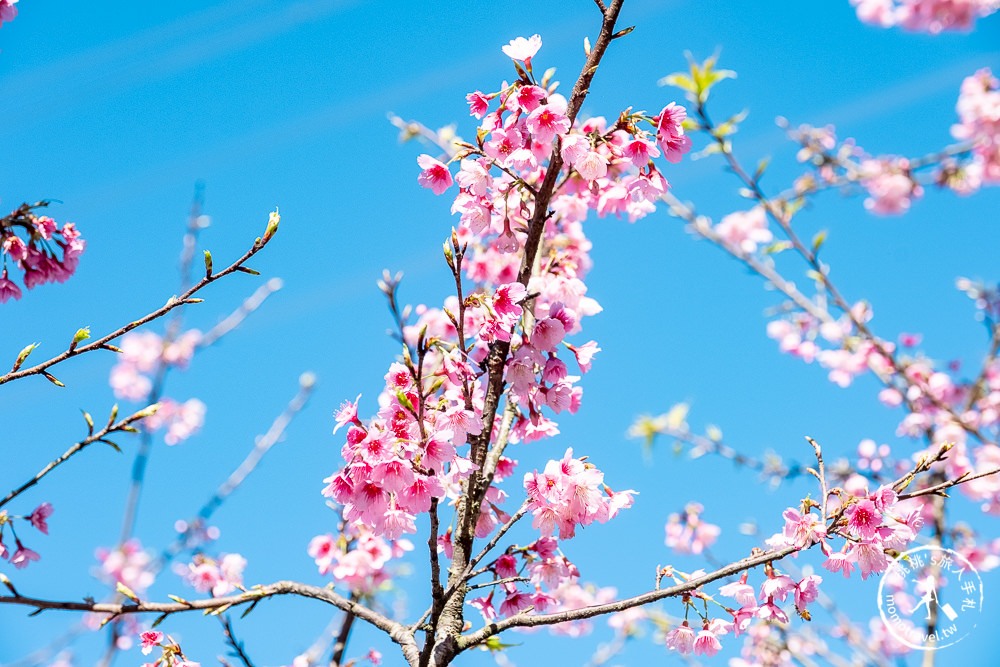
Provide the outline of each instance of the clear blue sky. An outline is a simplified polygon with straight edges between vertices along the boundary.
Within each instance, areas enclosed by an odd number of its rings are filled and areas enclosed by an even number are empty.
[[[369,413],[397,346],[382,333],[392,324],[375,283],[383,268],[404,271],[403,299],[436,306],[447,295],[449,276],[439,251],[451,224],[447,201],[417,187],[416,146],[400,145],[386,112],[474,135],[463,95],[475,89],[494,89],[513,73],[499,46],[517,36],[541,33],[544,43],[534,67],[554,66],[567,88],[580,70],[583,36],[596,34],[598,14],[591,0],[407,3],[336,0],[91,3],[21,0],[19,18],[0,29],[0,95],[6,102],[0,130],[0,198],[7,209],[43,197],[61,201],[48,214],[77,224],[89,242],[77,275],[65,285],[45,285],[0,308],[0,359],[12,360],[27,343],[39,341],[38,357],[58,353],[81,325],[102,333],[161,305],[177,288],[176,258],[195,181],[206,183],[205,211],[214,221],[201,240],[219,266],[238,257],[264,228],[269,210],[281,206],[282,231],[251,266],[286,283],[245,325],[169,379],[168,394],[181,400],[196,395],[209,406],[202,433],[176,448],[155,447],[137,533],[153,548],[170,540],[174,520],[192,515],[294,393],[300,372],[314,370],[320,383],[310,406],[251,479],[216,515],[221,550],[246,555],[248,584],[290,579],[323,583],[304,551],[310,537],[334,528],[320,493],[322,479],[339,465],[340,440],[330,435],[335,406],[363,391],[362,413]],[[756,280],[661,211],[635,225],[611,219],[589,221],[595,264],[588,286],[606,310],[586,323],[582,342],[594,337],[603,349],[584,383],[584,407],[554,440],[514,450],[526,471],[571,447],[592,457],[614,487],[640,490],[636,506],[611,524],[589,528],[565,547],[587,580],[631,594],[649,588],[656,564],[693,565],[663,547],[665,516],[696,499],[724,532],[715,554],[726,559],[743,556],[752,544],[735,529],[750,518],[777,530],[780,511],[813,489],[803,481],[768,490],[752,475],[709,457],[691,462],[659,448],[650,463],[624,434],[634,416],[690,399],[692,427],[718,423],[729,444],[753,455],[771,448],[789,458],[807,459],[803,435],[812,435],[834,454],[852,452],[863,437],[908,448],[894,436],[898,415],[877,405],[871,379],[842,390],[826,382],[824,370],[781,355],[765,335],[763,310],[777,302]],[[835,126],[873,153],[923,154],[947,144],[961,78],[986,65],[1000,72],[1000,17],[987,18],[973,35],[923,36],[863,26],[846,0],[821,3],[629,0],[620,22],[637,30],[610,48],[583,113],[613,117],[626,106],[655,111],[678,96],[655,82],[684,66],[685,49],[702,58],[721,47],[721,65],[740,72],[713,100],[716,117],[748,108],[750,113],[734,144],[747,163],[775,156],[765,187],[783,189],[800,169],[773,118]],[[999,280],[997,189],[967,199],[931,190],[903,219],[872,218],[860,203],[829,193],[800,222],[808,229],[830,228],[826,259],[845,294],[874,303],[876,332],[891,340],[901,331],[922,332],[929,357],[977,364],[986,341],[966,297],[953,288],[956,276]],[[125,455],[95,448],[68,463],[11,509],[25,512],[46,499],[55,505],[50,537],[30,536],[43,560],[21,572],[0,564],[25,594],[71,599],[104,593],[91,574],[94,547],[116,542],[135,445],[123,441]],[[114,400],[107,383],[112,357],[92,354],[56,367],[65,390],[34,377],[0,388],[0,490],[20,483],[84,433],[78,409],[105,416]],[[258,665],[288,664],[328,623],[334,610],[306,600],[269,600],[236,627]],[[665,172],[677,195],[716,218],[743,205],[717,160],[683,163]],[[1,608],[0,663],[14,662],[60,633],[76,617],[51,612],[26,620],[22,609]],[[516,664],[584,664],[603,635],[572,641],[529,635],[509,656]],[[207,330],[264,279],[241,275],[212,286],[186,315],[189,325]],[[199,616],[168,621],[189,655],[209,665],[223,650],[217,626]],[[946,655],[949,665],[994,651],[995,620]],[[838,587],[859,620],[876,614],[876,582]],[[662,647],[640,639],[617,662],[623,664],[673,664]],[[380,647],[389,666],[401,663],[395,648],[359,627],[349,655]],[[104,636],[89,635],[71,648],[79,664],[90,664],[104,647]],[[421,577],[403,587],[410,619],[425,607]],[[153,589],[153,597],[194,594],[167,572]],[[972,515],[985,535],[999,535],[997,520]],[[986,578],[987,617],[999,582],[996,574]],[[488,655],[476,653],[465,664],[493,664]],[[118,664],[139,664],[135,649]]]

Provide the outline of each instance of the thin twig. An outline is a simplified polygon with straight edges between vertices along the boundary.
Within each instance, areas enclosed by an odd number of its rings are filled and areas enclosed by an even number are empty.
[[[343,660],[343,655],[346,649],[355,618],[354,614],[348,611],[343,618],[333,649],[330,665],[330,667],[341,667]],[[351,600],[358,600],[357,593],[352,593]]]
[[[28,376],[41,374],[49,368],[70,358],[99,349],[108,349],[108,344],[132,330],[162,316],[183,305],[202,302],[191,297],[208,285],[232,273],[239,271],[247,261],[265,247],[270,240],[258,239],[246,253],[226,268],[210,276],[206,276],[180,295],[171,297],[166,304],[142,317],[123,326],[110,333],[105,335],[86,345],[81,345],[31,367],[9,372],[0,377],[0,385]]]
[[[106,427],[71,446],[64,454],[49,463],[32,478],[9,493],[0,502],[1,508],[23,492],[37,484],[44,477],[54,469],[76,454],[95,442],[103,442],[107,444],[106,436],[112,433],[128,430],[133,423],[155,413],[160,405],[153,404],[115,423],[109,423]]]
[[[230,618],[225,614],[219,614],[218,617],[222,626],[226,644],[232,649],[233,655],[239,659],[246,667],[255,667],[247,654],[243,645],[234,635]]]
[[[957,478],[916,491],[911,493],[898,495],[898,499],[901,500],[928,495],[935,495],[948,496],[940,492],[945,489],[974,480],[1000,473],[1000,468],[995,468],[984,472],[972,475],[968,473],[964,473]]]

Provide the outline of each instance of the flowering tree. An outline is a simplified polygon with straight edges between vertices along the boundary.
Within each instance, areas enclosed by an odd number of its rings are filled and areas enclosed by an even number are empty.
[[[912,650],[876,624],[867,637],[827,603],[823,576],[795,565],[811,556],[826,571],[864,580],[881,575],[883,585],[903,591],[895,556],[918,544],[947,545],[982,571],[1000,562],[1000,544],[948,520],[945,499],[953,486],[992,514],[1000,507],[1000,319],[998,290],[963,278],[960,282],[989,330],[989,345],[981,366],[970,378],[919,355],[917,335],[903,335],[898,346],[870,326],[874,306],[845,296],[820,256],[826,234],[804,240],[797,218],[826,189],[865,194],[864,208],[878,215],[901,215],[931,186],[968,194],[1000,181],[1000,85],[987,68],[971,74],[961,85],[953,136],[960,142],[924,157],[871,156],[850,140],[837,141],[833,128],[785,127],[808,170],[786,190],[772,194],[761,184],[767,165],[746,169],[731,145],[743,115],[715,122],[707,107],[713,90],[734,75],[709,58],[663,80],[686,98],[651,113],[625,108],[610,120],[579,115],[601,63],[633,29],[617,25],[623,1],[596,2],[600,27],[595,39],[585,41],[583,67],[567,96],[558,92],[552,69],[538,75],[543,39],[518,37],[503,47],[515,78],[467,94],[469,114],[479,122],[471,141],[393,117],[406,137],[424,140],[433,152],[417,156],[419,186],[447,197],[458,220],[444,244],[444,262],[454,289],[439,307],[404,307],[399,298],[400,277],[386,272],[379,284],[392,314],[401,355],[388,365],[376,404],[359,397],[343,402],[334,417],[339,460],[314,480],[334,512],[330,531],[311,538],[306,551],[330,586],[284,581],[246,585],[246,558],[216,550],[212,513],[253,471],[309,397],[315,378],[303,375],[297,396],[192,520],[178,521],[176,539],[154,556],[134,537],[136,513],[153,438],[177,445],[202,427],[205,403],[167,397],[167,373],[187,367],[195,353],[227,335],[281,285],[272,279],[206,334],[183,326],[182,312],[210,284],[237,273],[258,274],[246,264],[276,238],[281,216],[275,211],[247,252],[219,271],[206,250],[202,278],[190,281],[198,233],[207,223],[196,200],[182,253],[183,288],[163,306],[104,335],[79,329],[63,353],[36,363],[33,344],[23,348],[0,385],[39,375],[60,386],[54,367],[87,352],[116,354],[109,381],[117,397],[139,408],[121,419],[115,406],[106,423],[84,412],[87,435],[0,499],[0,555],[16,569],[42,567],[28,531],[48,532],[52,503],[27,504],[27,492],[92,444],[117,445],[119,434],[136,432],[139,441],[118,545],[98,551],[101,578],[114,590],[106,600],[41,597],[18,587],[16,573],[0,577],[7,590],[0,603],[36,610],[85,611],[88,625],[110,632],[109,654],[137,643],[156,665],[196,665],[168,629],[176,616],[198,610],[217,617],[234,657],[249,667],[252,659],[237,635],[233,612],[248,614],[267,598],[294,596],[317,599],[341,610],[331,645],[296,656],[294,664],[355,664],[346,653],[353,626],[360,620],[389,636],[407,665],[448,665],[474,647],[502,652],[512,631],[542,626],[573,635],[586,633],[591,618],[606,616],[622,642],[646,619],[658,627],[667,651],[713,657],[729,642],[742,644],[734,665],[811,663],[800,647],[835,665],[841,652],[879,664]],[[697,501],[667,518],[666,546],[704,558],[704,566],[688,569],[657,564],[646,590],[626,597],[588,587],[568,548],[581,529],[613,520],[636,502],[636,493],[601,473],[601,450],[583,442],[536,470],[519,470],[510,445],[551,439],[583,400],[583,381],[602,348],[582,334],[584,319],[602,311],[585,284],[592,261],[584,224],[590,215],[645,219],[660,206],[687,223],[692,234],[717,246],[784,296],[766,330],[781,351],[828,369],[829,380],[843,387],[870,373],[882,386],[877,399],[905,412],[897,433],[921,443],[906,454],[866,439],[854,460],[829,464],[820,443],[807,437],[812,459],[792,465],[749,457],[724,444],[718,428],[695,434],[687,424],[688,405],[636,421],[630,432],[650,445],[661,437],[750,466],[776,481],[808,475],[814,487],[805,498],[790,497],[781,516],[760,518],[770,536],[732,562],[718,562],[708,549],[721,537]],[[86,246],[73,225],[35,214],[41,203],[24,205],[0,221],[4,262],[0,301],[25,298],[13,275],[27,288],[69,278]],[[666,176],[685,165],[700,139],[699,154],[721,156],[752,206],[712,221],[672,193]],[[966,28],[996,5],[961,2],[857,3],[863,20],[933,32]],[[389,614],[381,601],[407,561],[426,562],[422,613]],[[158,601],[147,594],[156,574],[170,562],[194,593]],[[810,634],[808,624],[818,603],[832,609],[843,644],[829,648]],[[934,647],[940,620],[928,607],[925,632]],[[788,277],[804,272],[815,289],[804,291]],[[16,16],[13,3],[1,0],[0,21]],[[614,643],[594,656],[595,665],[616,653]],[[362,659],[379,665],[383,655],[372,648]],[[162,318],[167,328],[132,331]]]

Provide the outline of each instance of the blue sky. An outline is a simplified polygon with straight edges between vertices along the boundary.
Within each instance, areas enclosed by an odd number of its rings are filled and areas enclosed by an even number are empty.
[[[173,521],[194,513],[296,391],[298,374],[311,369],[320,380],[311,404],[252,478],[217,514],[221,550],[246,555],[248,583],[288,578],[322,583],[305,551],[309,538],[333,527],[318,490],[339,462],[340,440],[330,435],[335,406],[362,391],[362,413],[369,412],[397,347],[383,332],[392,324],[375,283],[384,268],[404,271],[403,299],[438,305],[450,286],[439,248],[450,228],[449,203],[417,186],[416,146],[400,145],[386,112],[474,135],[463,95],[478,88],[493,89],[514,74],[499,47],[518,35],[543,35],[535,69],[554,66],[567,89],[580,69],[583,36],[596,34],[598,14],[591,1],[430,3],[245,0],[241,2],[91,3],[21,0],[19,18],[0,29],[0,94],[8,101],[0,129],[2,206],[49,197],[56,220],[77,222],[89,244],[76,276],[64,285],[44,285],[0,310],[0,358],[13,359],[24,344],[39,341],[38,355],[52,356],[82,325],[102,333],[161,305],[177,288],[177,256],[195,181],[205,182],[205,211],[213,221],[200,240],[221,266],[244,252],[277,204],[284,220],[276,241],[251,263],[264,277],[235,276],[205,290],[206,303],[188,309],[185,322],[204,331],[270,276],[282,277],[285,286],[239,329],[170,378],[168,394],[180,399],[197,396],[209,406],[202,433],[179,447],[155,446],[137,532],[151,548],[170,541]],[[614,487],[640,490],[636,506],[613,523],[588,529],[566,546],[586,579],[630,593],[647,589],[656,564],[692,565],[663,547],[663,522],[691,499],[706,504],[705,518],[723,527],[719,558],[741,557],[752,544],[735,527],[750,519],[776,530],[781,510],[813,490],[804,480],[769,491],[750,474],[708,457],[689,462],[660,447],[648,461],[625,433],[634,416],[691,400],[691,425],[719,424],[729,444],[754,455],[772,449],[789,458],[808,459],[803,435],[815,436],[829,452],[847,454],[866,436],[904,451],[910,444],[893,436],[898,416],[878,406],[870,378],[844,390],[827,383],[824,371],[779,354],[765,334],[763,311],[777,300],[744,270],[661,211],[634,225],[613,219],[588,221],[595,265],[588,286],[605,310],[587,323],[581,342],[594,337],[603,349],[584,382],[584,406],[555,439],[513,452],[527,471],[571,447],[592,457]],[[627,106],[654,111],[678,96],[655,82],[685,66],[685,50],[701,58],[721,48],[721,66],[739,71],[712,102],[716,117],[750,109],[734,146],[747,165],[768,154],[775,158],[763,185],[777,192],[801,170],[773,118],[836,126],[872,153],[922,154],[948,144],[960,80],[982,66],[1000,70],[1000,18],[984,19],[974,34],[931,37],[863,26],[848,3],[627,1],[620,23],[638,28],[610,49],[582,112],[612,117]],[[890,340],[902,331],[922,332],[929,357],[977,364],[986,342],[967,299],[953,287],[957,275],[998,281],[997,189],[966,199],[930,190],[905,218],[867,216],[859,200],[827,193],[800,220],[804,230],[831,229],[825,256],[845,294],[874,303],[876,331]],[[124,441],[125,456],[96,448],[68,463],[12,510],[25,512],[46,499],[55,505],[50,537],[31,537],[43,561],[15,574],[18,588],[39,596],[70,599],[103,593],[91,573],[94,547],[116,541],[134,448]],[[33,377],[0,389],[4,433],[0,485],[18,484],[84,433],[79,409],[103,416],[115,401],[106,382],[113,359],[93,353],[56,367],[65,390]],[[272,600],[236,627],[259,665],[287,664],[322,632],[334,610],[303,600]],[[664,170],[676,194],[715,218],[745,206],[718,161],[707,159]],[[22,609],[0,609],[0,663],[12,663],[57,635],[75,619],[51,612],[26,620]],[[522,666],[550,658],[583,665],[602,636],[570,642],[545,635],[509,638],[526,643],[509,657]],[[222,648],[218,629],[199,616],[169,621],[188,653],[209,665]],[[854,581],[840,588],[858,619],[875,614],[876,583]],[[996,628],[982,628],[947,656],[949,665],[988,649]],[[620,664],[674,661],[648,639],[630,645]],[[349,652],[361,655],[373,644],[399,665],[394,649],[360,627]],[[104,637],[89,635],[71,648],[79,664],[91,663],[104,647]],[[954,512],[974,519],[985,535],[998,536],[997,520],[980,517],[958,498]],[[153,593],[191,595],[175,576],[163,574]],[[424,608],[421,585],[403,588],[411,614]],[[466,664],[493,664],[489,655],[476,653]],[[118,658],[138,665],[138,650]]]

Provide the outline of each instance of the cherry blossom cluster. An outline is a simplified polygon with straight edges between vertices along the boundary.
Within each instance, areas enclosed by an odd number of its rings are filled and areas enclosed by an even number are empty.
[[[632,506],[634,490],[615,492],[603,482],[604,474],[591,464],[572,457],[573,452],[571,447],[560,461],[550,460],[542,473],[534,472],[525,474],[524,484],[533,518],[533,527],[537,528],[543,536],[550,537],[558,529],[560,540],[573,538],[577,525],[586,526],[595,521],[603,523],[615,517],[620,510]]]
[[[112,549],[101,547],[96,550],[95,555],[100,564],[100,568],[95,574],[101,581],[113,587],[121,583],[137,595],[141,595],[153,584],[156,575],[152,567],[153,563],[153,556],[147,550],[143,549],[141,542],[137,538],[132,538],[119,547]]]
[[[24,546],[17,534],[14,527],[14,520],[26,521],[32,526],[44,534],[48,536],[48,527],[47,520],[54,510],[50,503],[46,502],[39,505],[28,516],[19,516],[9,515],[7,510],[0,510],[0,559],[6,559],[18,569],[24,569],[33,561],[37,561],[41,558],[38,553]],[[3,537],[5,529],[9,530],[14,540],[14,548],[13,552],[4,544]]]
[[[943,31],[968,31],[972,29],[976,20],[996,12],[1000,5],[997,0],[849,0],[855,7],[859,19],[866,23],[884,27],[900,26],[908,30],[937,34]]]
[[[331,534],[319,535],[310,540],[307,554],[314,559],[321,575],[331,575],[336,583],[347,587],[353,593],[369,596],[390,582],[392,575],[390,560],[400,558],[414,547],[408,539],[398,539],[390,543],[363,525],[349,524],[344,533],[336,538]]]
[[[0,262],[2,269],[0,276],[0,303],[4,303],[12,298],[16,300],[22,297],[22,290],[10,277],[12,270],[21,271],[24,286],[29,289],[51,282],[64,282],[72,276],[86,247],[86,243],[73,223],[64,223],[61,227],[51,217],[35,215],[33,209],[46,204],[44,202],[34,206],[25,204],[7,216],[0,219]],[[7,0],[0,0],[0,24],[16,15],[16,8],[11,4],[4,4]],[[5,12],[14,12],[9,18],[5,18]]]
[[[791,129],[783,118],[778,122],[801,147],[797,156],[799,162],[808,162],[816,167],[815,171],[803,175],[795,182],[795,192],[800,194],[847,183],[859,183],[869,193],[864,203],[866,209],[877,215],[900,215],[909,210],[913,201],[923,196],[924,188],[917,174],[918,169],[935,167],[930,182],[964,196],[974,193],[983,186],[1000,183],[1000,85],[989,68],[983,68],[963,81],[956,109],[960,121],[951,128],[952,136],[966,143],[956,150],[950,147],[939,154],[914,161],[900,156],[873,157],[868,155],[849,138],[838,144],[833,126],[818,128],[806,125]]]
[[[383,406],[378,417],[365,426],[357,417],[357,401],[345,404],[337,414],[337,428],[348,424],[347,441],[341,450],[346,466],[326,479],[323,494],[344,506],[344,518],[350,523],[367,526],[377,536],[395,540],[405,533],[416,533],[415,515],[428,510],[433,500],[456,494],[455,487],[471,472],[471,462],[457,454],[456,444],[461,445],[467,432],[481,430],[481,418],[477,427],[474,412],[465,409],[459,393],[448,402],[452,404],[442,411],[425,409],[425,419],[418,418],[423,388],[417,389],[411,372],[402,363],[392,364],[386,376],[386,388],[379,400]],[[458,361],[459,372],[471,374],[468,364]],[[456,428],[462,439],[455,438]]]
[[[852,308],[851,315],[843,315],[838,320],[828,319],[824,320],[808,312],[793,311],[767,323],[767,335],[779,342],[779,349],[808,363],[818,360],[819,364],[829,370],[829,380],[842,387],[848,387],[857,376],[871,369],[880,374],[886,373],[889,363],[875,344],[869,341],[860,340],[855,331],[855,322],[868,322],[873,315],[869,304],[860,302]],[[879,341],[882,349],[890,354],[895,348],[892,342]]]
[[[15,6],[18,0],[0,0],[0,26],[2,26],[3,22],[11,22],[17,15],[18,11],[16,6]]]
[[[239,554],[222,554],[219,558],[215,559],[200,553],[195,555],[189,564],[175,564],[174,571],[183,578],[184,583],[194,588],[200,593],[210,592],[213,597],[223,596],[237,589],[244,590],[242,574],[248,562]]]
[[[797,581],[768,564],[765,570],[765,577],[758,589],[748,583],[748,573],[744,572],[738,580],[721,586],[716,595],[710,595],[699,589],[683,597],[686,612],[684,621],[665,634],[666,647],[683,655],[687,654],[714,656],[723,647],[720,638],[731,633],[737,638],[745,634],[750,638],[758,635],[775,622],[788,623],[790,618],[781,605],[791,603],[800,617],[809,618],[808,606],[818,598],[822,576],[808,575]],[[700,570],[687,574],[667,567],[665,574],[679,583],[703,576],[705,572]],[[710,602],[720,607],[726,614],[721,617],[712,617],[706,605],[702,611],[694,602],[695,598]],[[693,628],[687,617],[692,610],[700,617],[700,623]],[[736,601],[731,608],[719,597]]]
[[[162,653],[154,663],[144,663],[141,667],[200,667],[200,663],[188,660],[182,651],[178,643],[172,638],[159,631],[149,630],[139,634],[142,653],[147,656],[156,648],[162,649]]]
[[[153,388],[156,375],[163,369],[172,367],[186,369],[202,337],[201,331],[191,329],[169,341],[150,331],[128,333],[122,340],[119,361],[112,367],[109,382],[117,398],[132,401],[142,401],[148,399]],[[200,429],[204,422],[206,407],[203,402],[195,398],[182,402],[164,397],[159,399],[160,407],[156,413],[143,420],[143,427],[150,431],[164,430],[164,441],[169,445],[174,445],[188,438]]]
[[[655,210],[654,201],[670,186],[650,160],[661,155],[674,164],[691,148],[691,141],[681,126],[687,115],[684,108],[672,103],[654,117],[624,112],[613,126],[599,116],[571,128],[565,97],[536,83],[528,66],[520,80],[489,93],[478,91],[468,94],[471,115],[481,120],[476,145],[456,141],[457,152],[449,161],[460,161],[460,172],[453,178],[446,165],[426,154],[417,158],[422,170],[417,182],[440,195],[457,182],[460,188],[452,212],[461,214],[461,225],[475,235],[490,235],[490,248],[501,253],[513,252],[523,245],[519,237],[526,229],[526,218],[532,214],[529,194],[544,178],[546,162],[556,144],[567,175],[553,202],[553,209],[569,222],[582,221],[590,209],[602,217],[608,214],[627,215],[632,222]],[[542,42],[534,38],[527,47],[509,51],[528,63]],[[499,108],[490,110],[495,101]]]
[[[971,142],[973,146],[973,162],[966,167],[967,181],[972,181],[977,187],[980,182],[986,184],[1000,184],[1000,81],[994,76],[989,68],[984,68],[964,80],[961,86],[959,99],[956,108],[960,122],[952,127],[952,133],[955,138]]]
[[[842,572],[847,578],[858,567],[863,578],[886,571],[891,560],[886,551],[903,551],[914,540],[923,523],[922,504],[918,499],[901,501],[891,488],[883,485],[870,493],[866,487],[853,494],[847,489],[831,489],[829,513],[833,518],[829,526],[817,510],[820,506],[812,500],[804,500],[800,508],[785,509],[783,530],[767,540],[767,546],[772,549],[792,548],[802,550],[818,545],[826,557],[823,567],[832,572]],[[815,573],[796,578],[779,572],[772,563],[765,565],[764,578],[757,587],[749,582],[750,571],[744,571],[738,580],[722,585],[715,596],[699,588],[684,596],[685,620],[666,634],[666,647],[682,654],[713,656],[722,648],[720,637],[731,633],[736,637],[747,635],[741,658],[732,664],[748,665],[757,663],[747,661],[777,649],[769,630],[774,622],[788,624],[791,610],[806,620],[810,618],[809,605],[818,599],[823,578]],[[681,583],[703,576],[702,570],[687,574],[668,567],[661,573]],[[727,613],[721,617],[711,617],[706,605],[703,612],[692,601],[698,599],[718,605]],[[700,630],[688,621],[687,616],[692,610],[700,616]],[[836,539],[843,539],[843,546],[837,551],[831,543]],[[989,558],[988,548],[980,558],[983,562]],[[731,607],[724,599],[736,601]],[[698,521],[696,508],[690,508]],[[674,525],[681,526],[679,517]]]
[[[677,553],[686,554],[700,554],[716,541],[721,532],[719,526],[703,521],[701,515],[705,508],[699,503],[691,502],[685,506],[683,513],[673,513],[669,515],[665,528],[666,534],[665,545]]]
[[[467,599],[467,603],[479,611],[486,622],[514,615],[530,607],[540,612],[578,608],[587,604],[577,604],[586,594],[579,584],[579,570],[560,552],[557,538],[546,536],[525,547],[511,547],[487,567],[498,582],[486,596]],[[560,631],[564,634],[582,634],[581,627],[565,624]],[[493,599],[498,589],[503,594],[502,599]],[[600,599],[604,603],[610,599]]]
[[[739,211],[728,214],[721,219],[713,228],[722,243],[740,253],[749,254],[755,253],[760,245],[767,244],[773,240],[773,235],[768,226],[767,214],[762,206],[756,206],[748,211]]]
[[[913,201],[923,196],[924,188],[917,180],[910,162],[907,158],[896,156],[871,157],[850,138],[838,145],[833,125],[820,128],[803,125],[796,129],[786,128],[789,136],[801,146],[797,156],[798,161],[812,163],[817,169],[800,177],[795,184],[796,193],[806,193],[825,187],[852,182],[860,184],[868,193],[863,205],[871,213],[884,216],[901,215],[909,209]],[[957,178],[958,170],[954,166],[955,177],[950,181],[939,177],[938,182],[963,194],[967,193],[967,182]]]
[[[857,566],[864,580],[871,574],[883,572],[890,562],[885,550],[903,551],[915,538],[924,522],[919,501],[899,501],[896,492],[882,485],[876,491],[857,496],[847,496],[839,507],[834,502],[832,509],[839,512],[837,522],[828,527],[819,515],[811,511],[812,505],[802,511],[789,507],[784,513],[785,527],[767,541],[773,549],[788,546],[804,549],[818,543],[827,557],[822,566],[832,572],[841,572],[848,578]],[[828,541],[840,535],[846,540],[840,551],[835,551]]]

